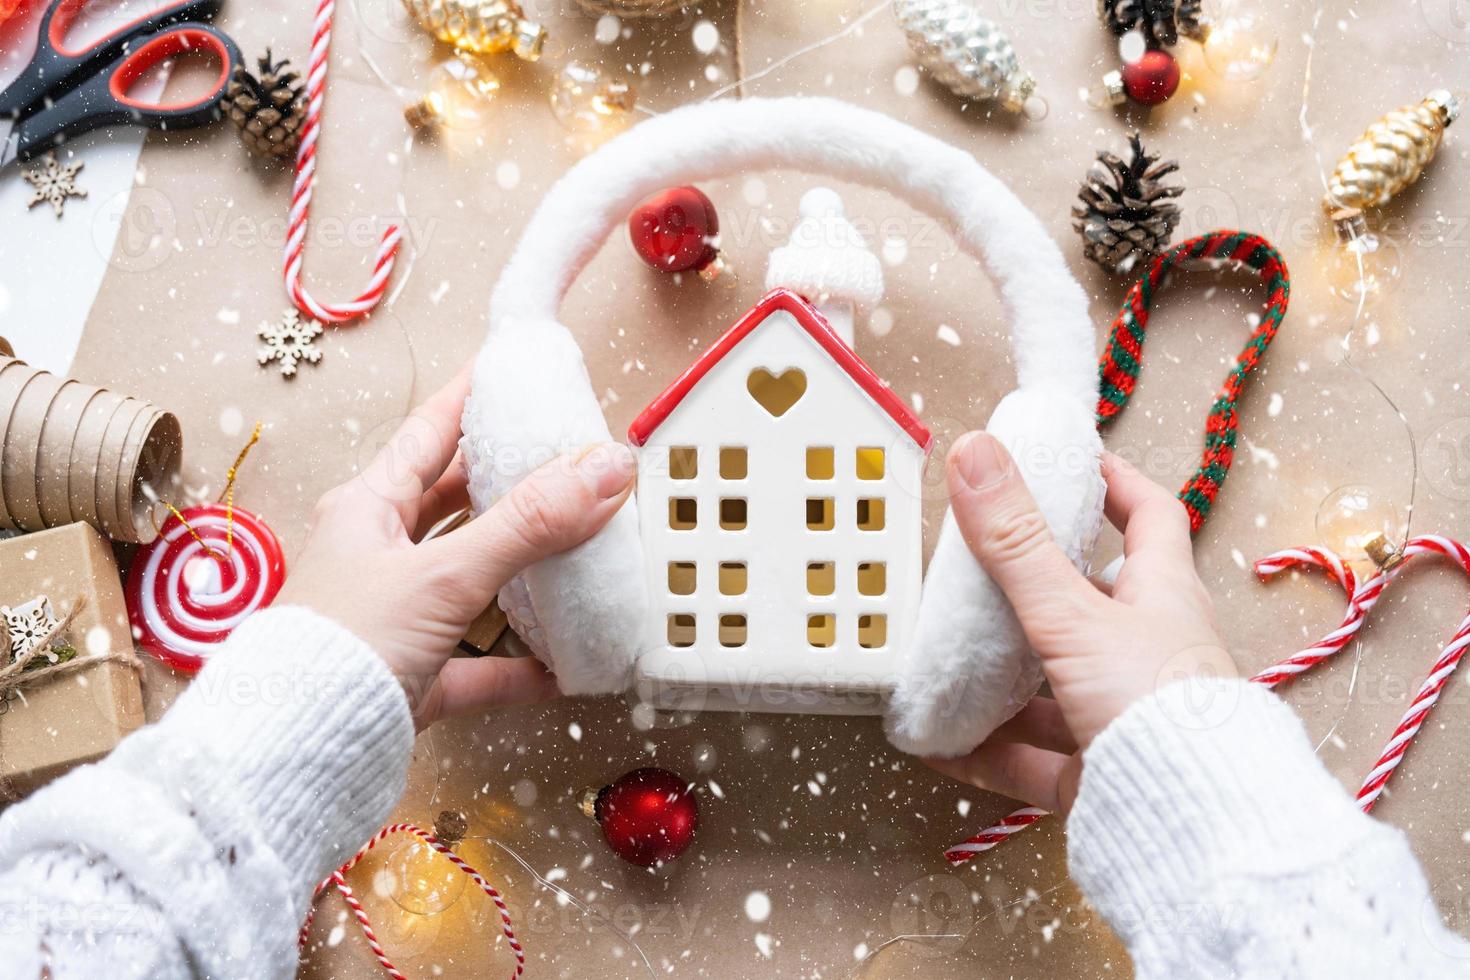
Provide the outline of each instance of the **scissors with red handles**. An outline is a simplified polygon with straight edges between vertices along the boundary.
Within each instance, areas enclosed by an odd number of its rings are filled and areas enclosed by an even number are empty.
[[[114,29],[85,47],[73,48],[66,44],[66,34],[90,0],[57,0],[49,5],[41,21],[36,53],[24,70],[0,95],[0,167],[17,158],[25,160],[55,148],[69,138],[102,127],[123,124],[140,125],[156,129],[186,129],[210,124],[221,116],[221,104],[241,55],[235,42],[203,21],[216,16],[225,0],[175,0]],[[208,93],[180,103],[151,103],[136,99],[128,93],[140,78],[159,63],[183,53],[201,50],[213,53],[220,63],[219,75]]]

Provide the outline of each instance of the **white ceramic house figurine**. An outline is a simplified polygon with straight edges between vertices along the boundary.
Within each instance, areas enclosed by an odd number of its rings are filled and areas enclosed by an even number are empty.
[[[651,601],[650,636],[637,665],[642,695],[658,706],[877,714],[893,688],[900,657],[912,634],[920,594],[922,553],[921,476],[931,437],[924,425],[857,355],[850,345],[853,304],[881,297],[881,272],[841,214],[840,202],[830,190],[809,193],[793,244],[774,253],[769,281],[786,279],[712,346],[634,421],[629,438],[640,450],[638,507]],[[820,310],[785,285],[824,299],[847,333],[842,337]]]

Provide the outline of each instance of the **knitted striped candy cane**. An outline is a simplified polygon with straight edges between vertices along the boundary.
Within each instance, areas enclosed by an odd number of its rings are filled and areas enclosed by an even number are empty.
[[[378,939],[369,917],[346,881],[345,875],[384,839],[396,833],[408,833],[416,836],[442,855],[474,882],[495,905],[499,913],[503,932],[516,960],[511,980],[523,976],[525,960],[524,951],[514,932],[508,908],[500,893],[473,868],[433,835],[411,823],[397,823],[384,827],[357,853],[318,885],[313,896],[313,902],[331,888],[336,887],[356,919],[370,948],[386,973],[395,980],[408,980],[389,959]],[[313,903],[299,932],[299,947],[305,948],[315,909]]]
[[[1268,287],[1268,299],[1259,323],[1237,357],[1212,406],[1207,421],[1201,463],[1177,494],[1189,514],[1191,533],[1199,531],[1232,464],[1238,429],[1237,405],[1247,379],[1278,331],[1289,306],[1290,278],[1285,262],[1273,246],[1261,236],[1229,230],[1212,232],[1184,242],[1152,260],[1146,273],[1131,287],[1112,325],[1099,366],[1100,395],[1096,413],[1099,428],[1114,420],[1126,406],[1137,385],[1145,337],[1155,296],[1175,268],[1188,261],[1234,261],[1258,272]],[[960,864],[993,847],[1046,814],[1033,808],[1023,808],[945,853],[952,864]]]
[[[1101,387],[1097,416],[1100,427],[1113,420],[1123,410],[1136,387],[1152,303],[1169,274],[1184,261],[1229,260],[1257,271],[1268,288],[1268,298],[1260,321],[1235,361],[1209,412],[1201,464],[1177,494],[1189,513],[1191,532],[1199,531],[1232,465],[1238,425],[1236,406],[1248,376],[1268,348],[1284,318],[1289,303],[1290,277],[1283,259],[1270,243],[1258,235],[1235,231],[1217,231],[1188,240],[1152,260],[1146,274],[1134,284],[1114,322],[1099,367]]]
[[[370,311],[380,302],[385,293],[402,236],[398,224],[390,225],[384,233],[376,254],[373,271],[367,287],[356,299],[338,304],[323,304],[311,296],[302,283],[303,256],[316,171],[316,161],[327,75],[328,58],[335,4],[334,0],[319,0],[315,17],[306,88],[308,101],[307,113],[297,158],[292,200],[288,218],[288,237],[284,254],[283,275],[286,288],[294,304],[305,314],[325,323],[343,323]]]

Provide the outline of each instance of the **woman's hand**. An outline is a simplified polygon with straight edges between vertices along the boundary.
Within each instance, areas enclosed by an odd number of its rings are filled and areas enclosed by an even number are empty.
[[[1113,454],[1103,455],[1107,517],[1124,535],[1124,562],[1110,596],[1083,578],[1056,543],[1007,451],[993,437],[980,431],[961,438],[949,455],[947,476],[955,518],[972,552],[1008,597],[1032,646],[1041,659],[1052,697],[1037,697],[966,758],[928,761],[933,767],[964,782],[1053,810],[1067,810],[1074,799],[1081,768],[1081,750],[1130,704],[1171,682],[1189,676],[1236,677],[1236,669],[1219,634],[1210,599],[1194,569],[1186,510],[1176,498]]]
[[[489,605],[503,585],[527,566],[586,541],[610,520],[627,498],[635,470],[634,455],[623,445],[592,446],[575,459],[560,456],[532,473],[487,512],[446,535],[415,544],[430,527],[468,504],[467,475],[456,450],[470,374],[467,369],[412,414],[363,473],[325,494],[317,504],[307,541],[276,603],[306,606],[348,628],[384,659],[402,683],[418,728],[423,728],[441,716],[545,699],[556,695],[555,679],[535,658],[449,658],[472,621]]]

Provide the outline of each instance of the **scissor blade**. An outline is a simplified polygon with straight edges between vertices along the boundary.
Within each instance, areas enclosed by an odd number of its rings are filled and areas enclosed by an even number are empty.
[[[14,132],[15,124],[13,120],[0,120],[0,168],[6,167],[15,157],[17,152],[18,134]]]

